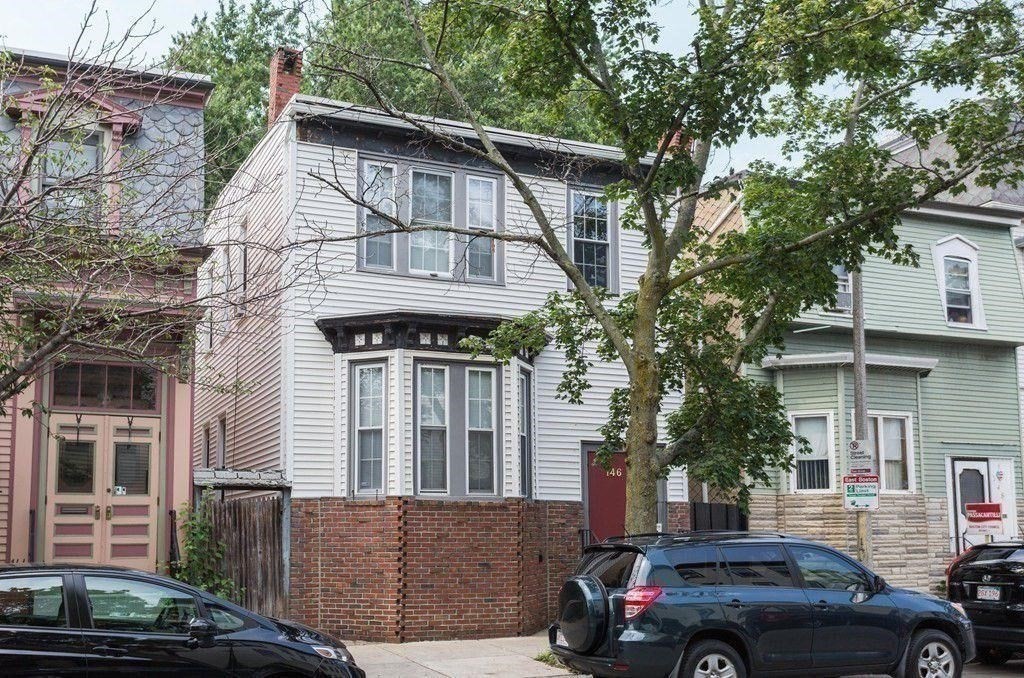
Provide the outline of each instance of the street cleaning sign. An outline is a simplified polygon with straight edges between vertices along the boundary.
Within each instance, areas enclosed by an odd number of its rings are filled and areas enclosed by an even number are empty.
[[[985,502],[966,503],[964,509],[967,520],[966,529],[966,535],[1000,535],[1004,533],[1002,508],[1001,503]]]
[[[844,508],[849,511],[874,511],[878,509],[879,482],[878,474],[852,474],[843,476],[843,486]]]
[[[875,457],[867,440],[852,440],[848,445],[847,455],[849,474],[854,476],[865,475],[877,475],[877,470],[875,467]]]

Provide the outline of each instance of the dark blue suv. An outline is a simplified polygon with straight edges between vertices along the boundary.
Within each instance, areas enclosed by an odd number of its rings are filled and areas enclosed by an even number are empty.
[[[700,532],[674,535],[659,534],[609,540],[586,548],[576,575],[567,581],[560,592],[558,621],[549,630],[552,651],[569,667],[598,676],[697,678],[745,678],[749,676],[881,674],[919,678],[960,678],[964,664],[976,655],[971,623],[959,606],[929,595],[892,587],[851,558],[827,546],[780,534]]]

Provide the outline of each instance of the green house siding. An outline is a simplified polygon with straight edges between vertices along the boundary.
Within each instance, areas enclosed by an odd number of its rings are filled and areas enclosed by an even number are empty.
[[[1024,489],[1021,485],[1021,434],[1015,354],[1013,347],[906,338],[869,336],[867,342],[868,353],[937,359],[937,366],[926,376],[904,369],[870,368],[868,376],[868,410],[911,414],[917,491],[932,496],[946,496],[946,459],[951,456],[986,456],[1013,457],[1018,471],[1018,494]],[[850,418],[853,401],[852,373],[849,367],[784,368],[775,381],[782,389],[788,410],[829,410],[835,412],[837,476],[843,472],[845,446],[852,437]],[[850,334],[825,331],[790,334],[784,355],[850,351]]]
[[[1024,341],[1024,298],[1010,229],[1003,226],[980,225],[946,222],[907,215],[898,231],[901,242],[911,244],[919,256],[919,267],[898,266],[878,257],[867,256],[863,271],[866,330],[937,338],[944,337],[969,341],[991,341],[1018,343]],[[948,326],[946,322],[933,259],[933,249],[938,241],[951,235],[959,235],[977,246],[980,290],[987,330]],[[816,309],[801,315],[799,323],[850,327],[849,315],[829,313]]]

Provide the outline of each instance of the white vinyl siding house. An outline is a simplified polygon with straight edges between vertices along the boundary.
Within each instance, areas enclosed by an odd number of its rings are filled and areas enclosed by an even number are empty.
[[[289,249],[281,279],[289,281],[280,301],[279,324],[263,355],[276,370],[268,381],[280,384],[280,409],[270,419],[279,434],[279,462],[292,482],[294,497],[351,496],[356,494],[531,497],[541,500],[581,501],[582,443],[599,441],[611,390],[624,381],[622,366],[595,361],[584,405],[571,405],[555,395],[565,360],[551,345],[530,361],[517,359],[506,365],[451,350],[459,338],[435,331],[424,343],[414,334],[402,348],[387,347],[387,332],[367,330],[355,352],[335,352],[317,323],[387,312],[411,312],[449,317],[456,326],[460,317],[510,318],[540,308],[549,292],[566,290],[565,273],[528,246],[484,238],[464,239],[440,232],[390,234],[353,241],[344,236],[386,229],[386,219],[358,206],[315,176],[326,176],[388,213],[422,224],[452,225],[480,230],[527,229],[534,223],[529,209],[500,174],[456,159],[445,161],[324,141],[296,133],[294,117],[325,110],[315,98],[297,97],[285,112],[281,145],[262,144],[248,163],[268,163],[272,154],[287,165],[280,190],[283,242],[330,239]],[[579,228],[593,276],[605,276],[610,289],[628,291],[642,272],[648,255],[639,232],[618,233],[617,206],[590,199],[584,214],[571,211],[576,188],[553,177],[531,175],[526,178],[547,212],[566,227],[566,246],[572,239],[568,225],[577,215],[588,221]],[[371,374],[382,389],[380,403],[364,413],[351,404],[363,395],[359,378]],[[668,501],[686,500],[684,473],[673,471],[666,486]],[[248,231],[277,228],[272,222],[249,218]],[[523,402],[521,375],[527,375],[528,403]],[[585,195],[594,197],[599,188],[587,185]],[[375,468],[381,466],[379,489]]]

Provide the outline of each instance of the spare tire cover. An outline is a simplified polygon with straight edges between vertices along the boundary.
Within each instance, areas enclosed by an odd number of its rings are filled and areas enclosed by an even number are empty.
[[[608,614],[607,607],[607,595],[603,584],[591,575],[579,575],[571,578],[563,585],[559,594],[559,611],[558,624],[569,648],[578,653],[588,653],[595,649],[604,636]]]

